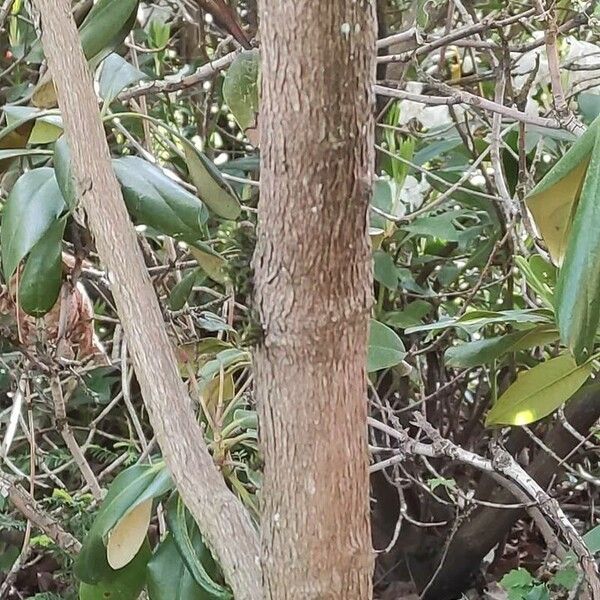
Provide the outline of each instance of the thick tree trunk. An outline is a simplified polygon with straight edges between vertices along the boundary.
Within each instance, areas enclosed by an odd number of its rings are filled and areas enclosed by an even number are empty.
[[[369,526],[369,495],[366,417],[365,359],[371,288],[371,261],[367,227],[367,215],[373,172],[373,83],[375,71],[375,3],[365,0],[331,0],[316,2],[289,0],[263,0],[259,1],[262,61],[261,140],[261,197],[259,207],[259,239],[255,259],[257,305],[265,337],[256,352],[256,378],[265,466],[262,496],[262,561],[265,598],[276,600],[368,599],[371,594],[372,553]]]
[[[168,466],[183,498],[216,556],[237,600],[258,600],[262,597],[258,564],[258,538],[246,510],[227,487],[203,440],[203,433],[193,414],[191,402],[179,375],[172,347],[167,335],[162,315],[113,170],[90,74],[86,64],[75,25],[70,14],[70,0],[35,0],[41,16],[43,46],[54,81],[72,157],[72,163],[82,206],[86,213],[101,258],[109,272],[118,312],[132,352],[134,366],[151,422]]]

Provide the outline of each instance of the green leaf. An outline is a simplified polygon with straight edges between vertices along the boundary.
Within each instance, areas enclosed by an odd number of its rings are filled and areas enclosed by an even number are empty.
[[[406,355],[405,349],[401,339],[393,330],[382,323],[375,320],[370,320],[370,327],[368,347],[367,372],[373,372],[387,368],[393,367],[401,363]]]
[[[212,279],[218,283],[225,284],[229,281],[227,270],[227,260],[209,246],[200,242],[196,242],[193,247],[190,247],[190,251],[203,271]]]
[[[594,170],[588,164],[595,145],[600,121],[596,120],[588,129],[570,148],[526,198],[526,205],[530,212],[550,254],[554,263],[560,266],[563,261],[569,240],[574,216],[583,191],[584,181],[587,173]]]
[[[406,305],[404,309],[400,311],[394,311],[383,314],[382,321],[388,325],[397,328],[405,329],[409,327],[420,325],[423,318],[431,311],[432,307],[430,303],[423,300],[416,300]]]
[[[137,157],[124,157],[113,160],[113,168],[120,183],[128,210],[135,221],[150,226],[159,231],[170,236],[194,240],[202,236],[204,224],[208,216],[204,204],[166,175],[157,167],[146,161]]]
[[[399,276],[397,268],[392,257],[388,253],[381,250],[379,250],[374,253],[374,279],[389,289],[394,290],[398,289],[398,280]]]
[[[102,65],[99,81],[99,87],[100,95],[105,102],[109,104],[117,97],[119,93],[129,86],[143,79],[148,79],[147,75],[129,63],[118,54],[112,52],[104,61]]]
[[[564,262],[560,270],[555,297],[557,317],[562,341],[570,350],[579,365],[587,360],[593,353],[595,337],[600,319],[600,204],[598,200],[600,193],[600,135],[595,134],[595,142],[569,239]]]
[[[235,220],[240,216],[241,210],[240,202],[233,190],[210,160],[190,143],[184,143],[184,151],[190,175],[201,199],[215,214],[225,219]]]
[[[169,297],[169,308],[174,311],[180,310],[184,307],[201,272],[199,269],[195,269],[184,277],[173,288]]]
[[[535,578],[525,569],[519,568],[512,570],[502,577],[500,584],[504,589],[517,588],[515,587],[527,588],[533,585],[536,581]]]
[[[71,171],[71,162],[70,151],[66,137],[63,134],[56,142],[54,148],[54,169],[57,182],[67,206],[72,209],[77,205],[77,198],[76,183]]]
[[[19,281],[19,292],[18,297],[21,308],[27,313],[36,317],[41,317],[51,310],[58,298],[62,282],[62,240],[66,222],[64,218],[53,223],[42,237],[31,250],[21,277]]]
[[[88,14],[79,29],[81,41],[85,56],[89,60],[93,60],[96,64],[117,48],[124,40],[134,25],[137,16],[139,0],[99,0]]]
[[[0,230],[0,244],[3,269],[6,280],[11,278],[20,262],[44,235],[51,225],[55,223],[65,206],[63,198],[54,175],[54,170],[50,168],[39,168],[25,173],[20,177],[12,189],[2,212],[2,222]]]
[[[456,367],[469,368],[489,363],[507,353],[527,349],[552,343],[560,337],[558,331],[550,326],[543,325],[538,327],[502,336],[465,343],[448,348],[445,353],[445,361],[448,367]]]
[[[258,146],[259,140],[258,130],[260,71],[260,53],[257,49],[240,52],[228,69],[224,79],[222,91],[224,99],[240,126],[254,146]]]
[[[178,494],[174,494],[167,505],[167,521],[176,546],[187,569],[195,581],[202,589],[208,598],[219,600],[229,600],[233,597],[229,591],[213,580],[217,569],[211,554],[205,545],[198,529]]]
[[[114,480],[90,530],[84,541],[82,549],[75,563],[75,573],[82,581],[92,584],[109,580],[115,575],[115,571],[108,564],[106,547],[109,535],[122,519],[135,508],[149,499],[156,498],[164,494],[173,487],[169,474],[164,465],[136,465],[121,472]]]
[[[47,144],[56,141],[63,133],[63,125],[61,117],[56,114],[47,114],[48,111],[42,111],[35,107],[15,106],[6,106],[2,108],[6,115],[8,127],[12,127],[35,119],[35,124],[28,138],[28,144]]]
[[[428,236],[439,239],[452,242],[456,242],[460,241],[460,232],[454,224],[455,219],[460,216],[461,211],[451,211],[440,215],[423,217],[416,219],[409,225],[402,225],[402,229],[419,236]]]
[[[548,263],[539,255],[534,255],[528,260],[520,256],[515,256],[515,261],[517,266],[526,279],[527,283],[538,295],[543,304],[550,309],[554,309],[553,294],[553,289],[556,283],[556,268],[552,265]]]
[[[582,365],[578,366],[569,354],[564,354],[540,364],[529,370],[519,374],[516,380],[498,400],[489,412],[486,419],[486,426],[499,425],[525,425],[536,421],[550,414],[570,398],[585,382],[593,372],[591,361]]]
[[[147,567],[147,576],[148,592],[150,600],[200,600],[213,598],[206,594],[192,576],[183,561],[171,533],[159,545]]]
[[[28,149],[25,148],[21,149],[0,149],[0,161],[3,160],[25,156],[47,156],[53,154],[49,151],[40,149]]]
[[[135,558],[125,567],[113,572],[110,580],[93,584],[89,584],[84,582],[80,583],[79,600],[137,600],[145,584],[147,564],[151,556],[151,550],[147,539],[138,552]]]

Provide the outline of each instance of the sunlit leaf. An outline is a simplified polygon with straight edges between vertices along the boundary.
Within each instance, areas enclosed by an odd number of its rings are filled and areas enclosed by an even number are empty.
[[[587,360],[593,353],[595,338],[600,320],[600,204],[597,200],[600,196],[600,135],[596,135],[595,141],[588,170],[573,224],[563,265],[560,271],[555,294],[557,317],[562,342],[568,347],[579,364]]]
[[[562,265],[567,246],[575,212],[580,199],[592,151],[596,140],[599,122],[595,122],[570,148],[531,192],[526,199],[526,204],[533,217],[536,226],[555,264]]]
[[[553,412],[567,401],[586,381],[593,372],[591,361],[578,366],[569,354],[564,354],[540,364],[527,371],[520,373],[515,381],[498,400],[489,412],[486,419],[486,426],[499,425],[526,425],[539,420]]]
[[[107,552],[107,560],[112,569],[117,570],[122,568],[128,564],[136,556],[146,537],[151,518],[152,508],[152,498],[149,498],[129,511],[115,526],[108,534],[108,540],[106,548]]]

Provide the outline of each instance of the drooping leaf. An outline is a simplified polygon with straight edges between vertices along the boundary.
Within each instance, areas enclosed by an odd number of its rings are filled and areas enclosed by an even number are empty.
[[[148,79],[147,75],[129,63],[118,54],[112,52],[104,61],[101,68],[101,72],[99,80],[99,87],[100,95],[105,102],[110,103],[117,97],[119,93],[129,86],[143,79]]]
[[[184,148],[186,160],[190,175],[201,199],[215,214],[225,219],[235,220],[240,216],[241,210],[240,202],[233,190],[210,160],[190,143],[185,143]]]
[[[169,308],[174,311],[177,311],[182,309],[186,303],[198,278],[201,273],[199,269],[195,269],[189,273],[178,283],[173,288],[169,297]]]
[[[0,232],[0,246],[2,254],[2,262],[4,274],[7,281],[13,275],[19,263],[32,249],[57,219],[65,207],[64,201],[56,180],[53,169],[49,168],[41,168],[25,172],[16,183],[10,193],[2,213],[2,222]]]
[[[593,372],[591,361],[578,366],[569,354],[564,354],[540,364],[527,371],[520,373],[515,381],[498,400],[489,412],[486,419],[486,426],[499,425],[525,425],[536,421],[552,413],[570,398],[585,382]]]
[[[590,157],[595,144],[600,121],[595,121],[589,128],[569,149],[532,191],[526,199],[526,205],[532,215],[538,230],[555,264],[559,266],[562,264],[569,239],[574,216],[582,193],[585,177],[589,170]]]
[[[149,498],[129,511],[115,526],[108,534],[108,539],[106,548],[107,552],[107,560],[111,568],[115,570],[121,569],[128,564],[136,555],[146,537],[150,523],[152,511],[152,498]]]
[[[75,563],[75,573],[82,581],[93,584],[113,578],[116,571],[109,564],[107,556],[107,546],[111,532],[128,513],[148,500],[156,498],[164,494],[172,488],[172,484],[169,474],[164,465],[135,465],[120,473],[114,480],[90,530],[84,541],[82,549]]]
[[[394,290],[398,289],[398,283],[399,273],[392,257],[388,253],[381,250],[379,250],[374,253],[374,279],[389,289]]]
[[[62,135],[56,142],[54,148],[54,169],[57,182],[67,206],[71,209],[75,207],[77,203],[77,194],[75,181],[72,173],[70,151],[67,141],[66,136]]]
[[[146,570],[148,562],[151,556],[151,550],[147,539],[137,553],[134,559],[127,564],[124,568],[112,572],[110,579],[93,584],[84,582],[80,583],[79,600],[137,600],[144,586],[146,578]]]
[[[382,323],[372,319],[370,323],[367,363],[367,372],[373,372],[387,368],[393,367],[401,363],[406,355],[405,349],[401,339],[393,330]]]
[[[166,175],[157,167],[139,157],[124,157],[113,160],[113,168],[121,186],[127,207],[134,220],[139,223],[148,225],[165,234],[194,241],[203,234],[203,226],[207,219],[206,207],[201,201]]]
[[[258,122],[259,112],[260,66],[260,54],[257,48],[239,53],[229,68],[223,83],[223,97],[240,126],[254,146],[258,146],[259,140]]]
[[[194,246],[190,247],[190,251],[198,263],[198,264],[209,277],[218,283],[224,284],[228,282],[227,265],[227,260],[222,256],[207,245],[198,241]]]
[[[19,281],[19,291],[18,298],[21,308],[27,313],[36,317],[41,317],[51,310],[58,298],[62,282],[62,241],[66,220],[64,218],[53,222],[43,236],[32,248]]]
[[[174,494],[167,505],[167,520],[175,545],[186,568],[206,596],[198,596],[218,600],[229,600],[233,597],[228,590],[214,580],[217,570],[215,563],[208,549],[205,545],[198,529],[178,494]]]
[[[134,25],[137,15],[139,0],[99,0],[88,14],[79,29],[81,42],[86,58],[97,63],[117,48],[125,39]]]
[[[49,111],[44,111],[34,107],[20,106],[5,106],[3,109],[6,115],[8,127],[14,127],[29,121],[34,121],[34,125],[27,139],[27,143],[32,144],[47,144],[56,141],[63,133],[63,125],[61,117],[57,114],[47,114]]]
[[[587,173],[573,223],[564,261],[560,270],[555,297],[557,317],[562,342],[570,349],[578,364],[585,362],[593,353],[595,337],[600,319],[600,204],[598,200],[600,193],[600,135],[596,135]]]
[[[445,353],[445,362],[450,367],[470,368],[491,362],[505,354],[551,343],[560,338],[557,330],[551,326],[542,326],[502,336],[469,342],[448,348]]]
[[[161,542],[147,566],[148,593],[150,600],[200,600],[212,598],[198,584],[192,576],[183,561],[171,534],[168,534],[165,540]]]

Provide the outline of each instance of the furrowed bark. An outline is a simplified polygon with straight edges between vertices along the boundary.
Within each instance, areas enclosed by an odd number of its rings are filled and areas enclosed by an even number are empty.
[[[41,14],[43,46],[54,81],[72,157],[74,173],[83,206],[101,259],[109,271],[113,294],[131,352],[134,366],[146,406],[165,459],[181,494],[213,551],[237,600],[258,600],[262,598],[258,557],[258,537],[244,507],[228,489],[205,445],[202,432],[194,416],[190,399],[179,376],[173,350],[167,335],[160,309],[138,245],[134,229],[129,219],[119,186],[112,170],[109,151],[99,113],[90,73],[84,58],[76,28],[71,16],[69,0],[34,0]]]
[[[265,599],[280,600],[370,599],[371,593],[372,552],[369,528],[369,490],[366,427],[367,414],[365,368],[368,320],[371,300],[371,259],[366,219],[373,175],[373,125],[376,21],[374,2],[363,0],[328,0],[324,2],[298,2],[294,0],[262,0],[259,5],[262,66],[261,135],[261,189],[258,243],[254,261],[257,306],[264,334],[255,356],[256,382],[265,466],[262,502],[262,561]]]

